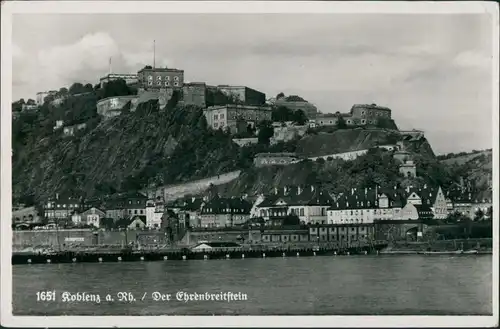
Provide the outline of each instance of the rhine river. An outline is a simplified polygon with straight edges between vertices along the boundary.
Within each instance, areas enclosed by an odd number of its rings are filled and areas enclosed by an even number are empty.
[[[67,264],[13,265],[13,315],[492,315],[492,255],[445,256],[401,255],[381,256],[362,256],[339,256],[271,258],[261,259],[203,260],[152,262]],[[246,294],[248,300],[236,301],[178,301],[175,294],[179,291],[198,294],[226,292]],[[62,295],[65,291],[73,293],[82,292],[101,295],[101,303],[89,302],[61,302]],[[38,291],[56,291],[56,302],[37,301]],[[132,293],[135,302],[117,301],[119,292]],[[171,295],[171,301],[154,301],[153,292]],[[113,295],[114,302],[104,300],[107,294]]]

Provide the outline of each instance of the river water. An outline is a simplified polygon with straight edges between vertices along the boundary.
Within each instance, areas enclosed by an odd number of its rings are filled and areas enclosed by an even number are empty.
[[[281,258],[113,263],[19,265],[13,267],[13,315],[266,315],[492,315],[492,255],[448,256],[398,255],[378,256],[366,256],[298,257]],[[179,292],[196,293],[200,294],[225,292],[240,293],[241,301],[178,301],[175,294]],[[99,294],[102,302],[62,302],[63,292]],[[37,291],[56,291],[56,301],[37,301]],[[153,292],[171,295],[169,301],[154,301]],[[108,293],[115,301],[104,301]],[[119,296],[127,300],[118,302]],[[131,295],[136,301],[128,301]],[[118,296],[121,291],[128,294]]]

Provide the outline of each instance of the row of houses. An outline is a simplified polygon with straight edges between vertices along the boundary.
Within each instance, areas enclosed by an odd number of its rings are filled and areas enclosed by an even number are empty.
[[[136,220],[134,227],[157,229],[161,228],[167,212],[174,214],[179,220],[179,226],[194,228],[214,228],[243,226],[252,222],[279,226],[282,221],[290,217],[297,218],[297,224],[308,225],[322,224],[333,225],[369,225],[378,220],[396,220],[400,221],[434,219],[445,219],[450,213],[458,211],[465,216],[473,218],[478,209],[486,213],[491,204],[491,200],[475,200],[464,198],[455,198],[455,202],[451,201],[449,193],[445,194],[441,188],[428,186],[403,188],[397,187],[382,189],[378,187],[361,189],[353,188],[337,195],[332,195],[320,187],[311,186],[287,186],[275,189],[270,193],[251,196],[232,197],[228,198],[219,196],[187,197],[166,204],[161,197],[150,199],[146,196],[137,192],[120,194],[100,200],[85,200],[77,197],[56,195],[44,204],[44,217],[50,221],[71,219],[74,225],[84,224],[100,227],[104,218],[116,221],[127,220],[131,223]],[[469,198],[473,192],[468,192]]]

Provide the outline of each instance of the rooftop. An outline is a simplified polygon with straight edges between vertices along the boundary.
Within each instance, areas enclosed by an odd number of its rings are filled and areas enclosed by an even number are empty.
[[[184,70],[177,69],[171,68],[144,68],[138,71],[138,73],[140,73],[144,71],[164,72],[184,72]]]

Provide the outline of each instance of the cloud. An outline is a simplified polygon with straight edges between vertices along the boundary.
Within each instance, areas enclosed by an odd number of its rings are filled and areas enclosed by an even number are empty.
[[[454,64],[460,67],[469,68],[491,68],[491,64],[492,58],[481,52],[477,51],[464,51],[455,56],[453,60]]]

